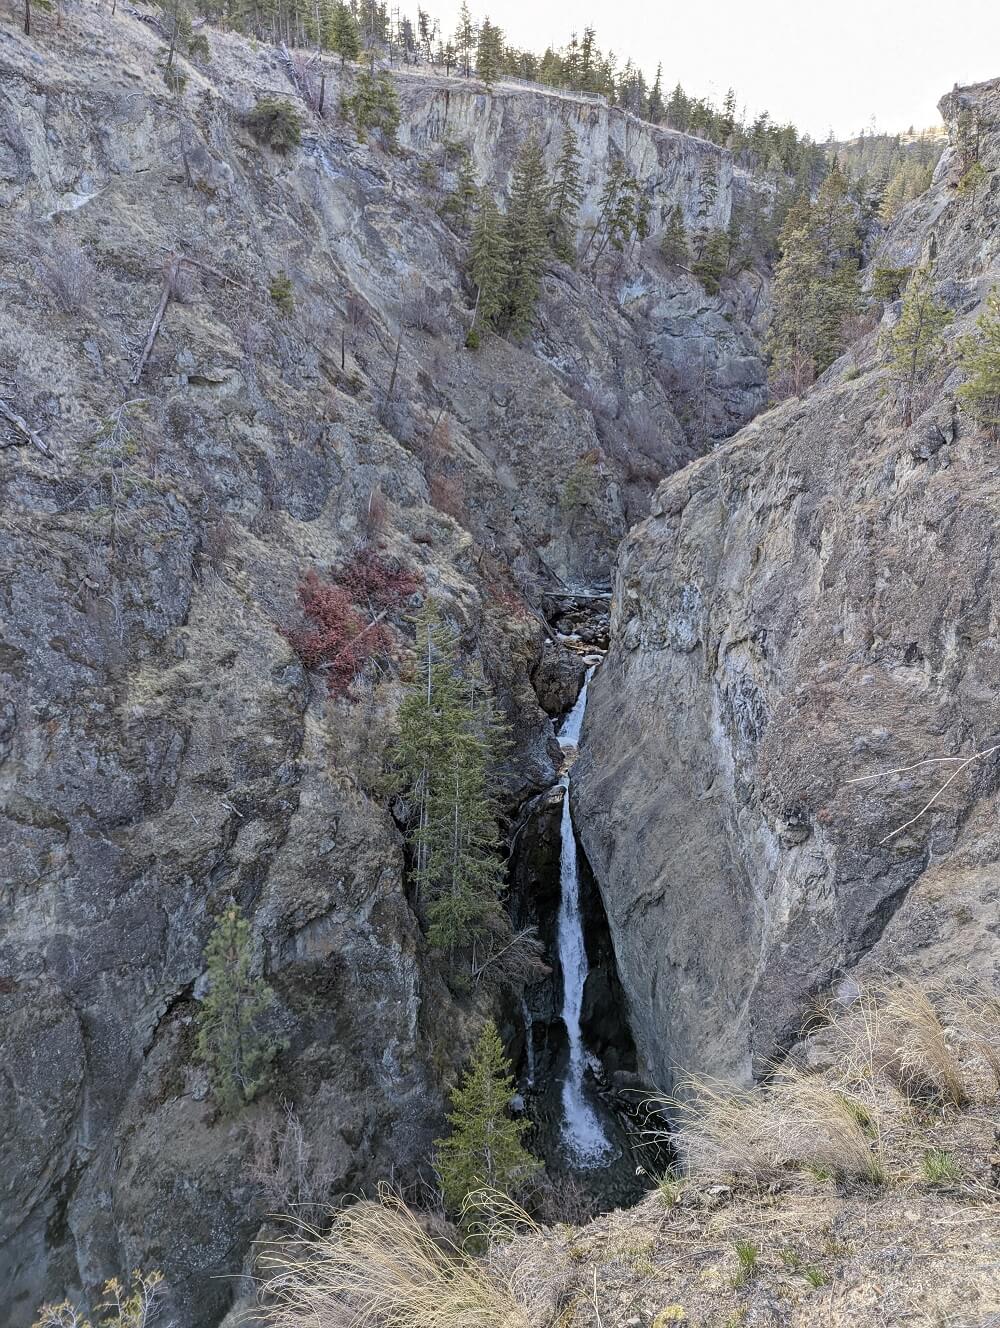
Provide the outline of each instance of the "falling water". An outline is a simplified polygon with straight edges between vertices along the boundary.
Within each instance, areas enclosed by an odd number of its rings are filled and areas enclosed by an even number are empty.
[[[560,867],[561,896],[558,920],[558,947],[564,987],[562,1016],[566,1027],[569,1046],[569,1062],[562,1092],[565,1142],[579,1166],[597,1166],[609,1158],[612,1149],[595,1112],[585,1097],[584,1084],[587,1056],[582,1037],[581,1016],[588,965],[579,906],[578,854],[570,807],[570,778],[568,771],[559,779],[564,792],[562,812]],[[587,701],[587,691],[595,666],[591,666],[574,706],[557,735],[564,753],[578,745]]]

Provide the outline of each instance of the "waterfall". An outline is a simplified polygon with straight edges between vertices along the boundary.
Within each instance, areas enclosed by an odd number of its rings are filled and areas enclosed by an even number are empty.
[[[569,1062],[562,1092],[565,1142],[576,1163],[584,1167],[600,1165],[610,1157],[612,1147],[593,1108],[587,1101],[584,1090],[587,1055],[582,1039],[581,1016],[588,965],[579,906],[578,850],[570,811],[570,777],[567,769],[559,781],[564,791],[561,824],[560,876],[561,894],[558,918],[558,949],[563,978],[563,1018],[568,1036]],[[559,743],[565,753],[578,746],[586,706],[588,687],[596,665],[589,668],[577,700],[557,735]]]

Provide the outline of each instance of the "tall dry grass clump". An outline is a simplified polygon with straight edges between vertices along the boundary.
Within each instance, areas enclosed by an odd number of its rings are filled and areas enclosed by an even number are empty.
[[[851,1074],[875,1081],[881,1075],[906,1098],[960,1107],[969,1100],[959,1050],[965,1035],[954,1029],[950,1036],[929,993],[910,978],[864,990],[853,1008],[835,1020],[835,1027],[849,1049],[848,1063]]]
[[[792,1168],[809,1168],[839,1177],[876,1183],[883,1177],[878,1140],[867,1133],[871,1115],[862,1101],[842,1087],[819,1076],[784,1066],[765,1087],[739,1091],[704,1079],[688,1079],[670,1105],[676,1123],[673,1138],[690,1171],[762,1180]]]
[[[328,1234],[308,1230],[268,1248],[259,1261],[265,1275],[260,1289],[264,1321],[274,1328],[533,1328],[529,1312],[517,1299],[513,1287],[493,1278],[470,1256],[456,1246],[433,1239],[406,1205],[387,1189],[381,1189],[377,1200],[363,1201],[337,1215]]]

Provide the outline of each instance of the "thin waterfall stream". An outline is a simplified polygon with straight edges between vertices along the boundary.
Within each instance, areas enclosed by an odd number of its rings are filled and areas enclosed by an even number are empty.
[[[583,1041],[581,1022],[585,987],[589,969],[580,908],[578,848],[571,815],[569,766],[559,779],[563,792],[560,844],[560,903],[558,917],[558,950],[563,979],[562,1017],[568,1037],[569,1057],[562,1093],[564,1141],[576,1164],[583,1168],[603,1165],[615,1151],[603,1128],[596,1112],[586,1098],[584,1084],[588,1058]],[[588,687],[597,665],[590,665],[576,702],[556,735],[569,764],[578,745],[586,708]]]

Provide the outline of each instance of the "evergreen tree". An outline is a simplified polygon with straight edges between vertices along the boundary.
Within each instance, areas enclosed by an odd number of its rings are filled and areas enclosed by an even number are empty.
[[[463,0],[454,37],[454,43],[459,63],[463,66],[466,78],[471,76],[471,65],[476,42],[475,26],[470,12],[467,3]]]
[[[650,91],[648,105],[648,114],[650,121],[654,124],[660,124],[664,117],[666,108],[662,92],[662,65],[658,64],[654,83]]]
[[[442,204],[442,212],[454,216],[461,230],[467,230],[470,209],[475,205],[481,194],[476,179],[471,155],[467,149],[459,144],[458,151],[458,174],[455,188]]]
[[[502,218],[493,195],[484,188],[479,194],[479,204],[473,229],[470,258],[470,276],[477,289],[477,320],[487,327],[494,328],[504,307],[505,294],[510,273]]]
[[[451,1094],[450,1136],[436,1141],[435,1162],[445,1206],[452,1214],[459,1214],[469,1195],[482,1187],[510,1194],[541,1169],[541,1164],[523,1147],[522,1138],[531,1125],[527,1119],[511,1119],[509,1105],[515,1090],[511,1068],[495,1025],[490,1021],[484,1027],[461,1083]]]
[[[702,284],[707,293],[711,295],[718,293],[722,278],[727,268],[729,249],[729,242],[726,232],[714,230],[706,234],[691,269],[692,273]]]
[[[223,1112],[231,1115],[253,1100],[267,1085],[272,1064],[283,1044],[263,1027],[263,1019],[273,1003],[274,993],[262,977],[253,976],[250,925],[234,905],[221,914],[205,948],[210,991],[198,1007],[196,1055],[207,1066],[214,1099]]]
[[[690,262],[690,252],[682,208],[678,203],[671,211],[667,225],[660,243],[660,253],[669,267],[687,267]]]
[[[490,92],[501,76],[503,64],[503,33],[486,16],[479,29],[476,59],[476,68],[478,76]]]
[[[353,122],[359,137],[363,142],[369,130],[374,129],[381,133],[387,145],[394,145],[400,116],[398,100],[391,77],[387,71],[381,70],[375,73],[365,70],[358,75],[354,93],[342,100],[342,111]]]
[[[627,244],[648,234],[649,200],[629,173],[623,158],[617,156],[612,162],[599,202],[598,218],[584,252],[584,258],[593,249],[591,262],[592,270],[596,270],[598,262],[609,247],[623,254]]]
[[[549,191],[543,156],[537,138],[532,134],[522,148],[515,163],[509,208],[504,229],[510,277],[506,303],[500,320],[502,329],[517,338],[524,336],[533,323],[548,248],[546,208]]]
[[[560,259],[570,263],[575,259],[577,222],[579,207],[583,197],[583,191],[580,174],[581,157],[579,153],[577,135],[568,126],[564,131],[559,159],[556,165],[555,178],[550,198],[548,217],[548,234],[553,250]]]
[[[934,298],[930,268],[924,267],[914,272],[906,291],[899,321],[888,334],[889,363],[889,380],[895,385],[902,400],[902,424],[908,428],[912,424],[916,391],[940,355],[943,331],[953,320],[952,312]]]
[[[958,396],[965,402],[973,416],[994,440],[1000,439],[1000,287],[994,287],[987,300],[986,308],[977,321],[977,335],[962,338],[959,344],[960,365],[968,380],[959,388]]]
[[[324,44],[340,56],[342,69],[348,60],[356,62],[361,52],[360,34],[357,22],[347,4],[339,0],[329,11],[323,35]]]
[[[480,673],[459,671],[454,636],[444,628],[432,604],[428,603],[417,620],[418,672],[401,707],[394,784],[407,792],[413,803],[409,838],[414,851],[414,880],[429,923],[428,938],[431,944],[454,955],[503,922],[498,900],[504,888],[504,865],[498,853],[499,837],[495,768],[504,743],[504,728],[497,720],[491,695]]]

